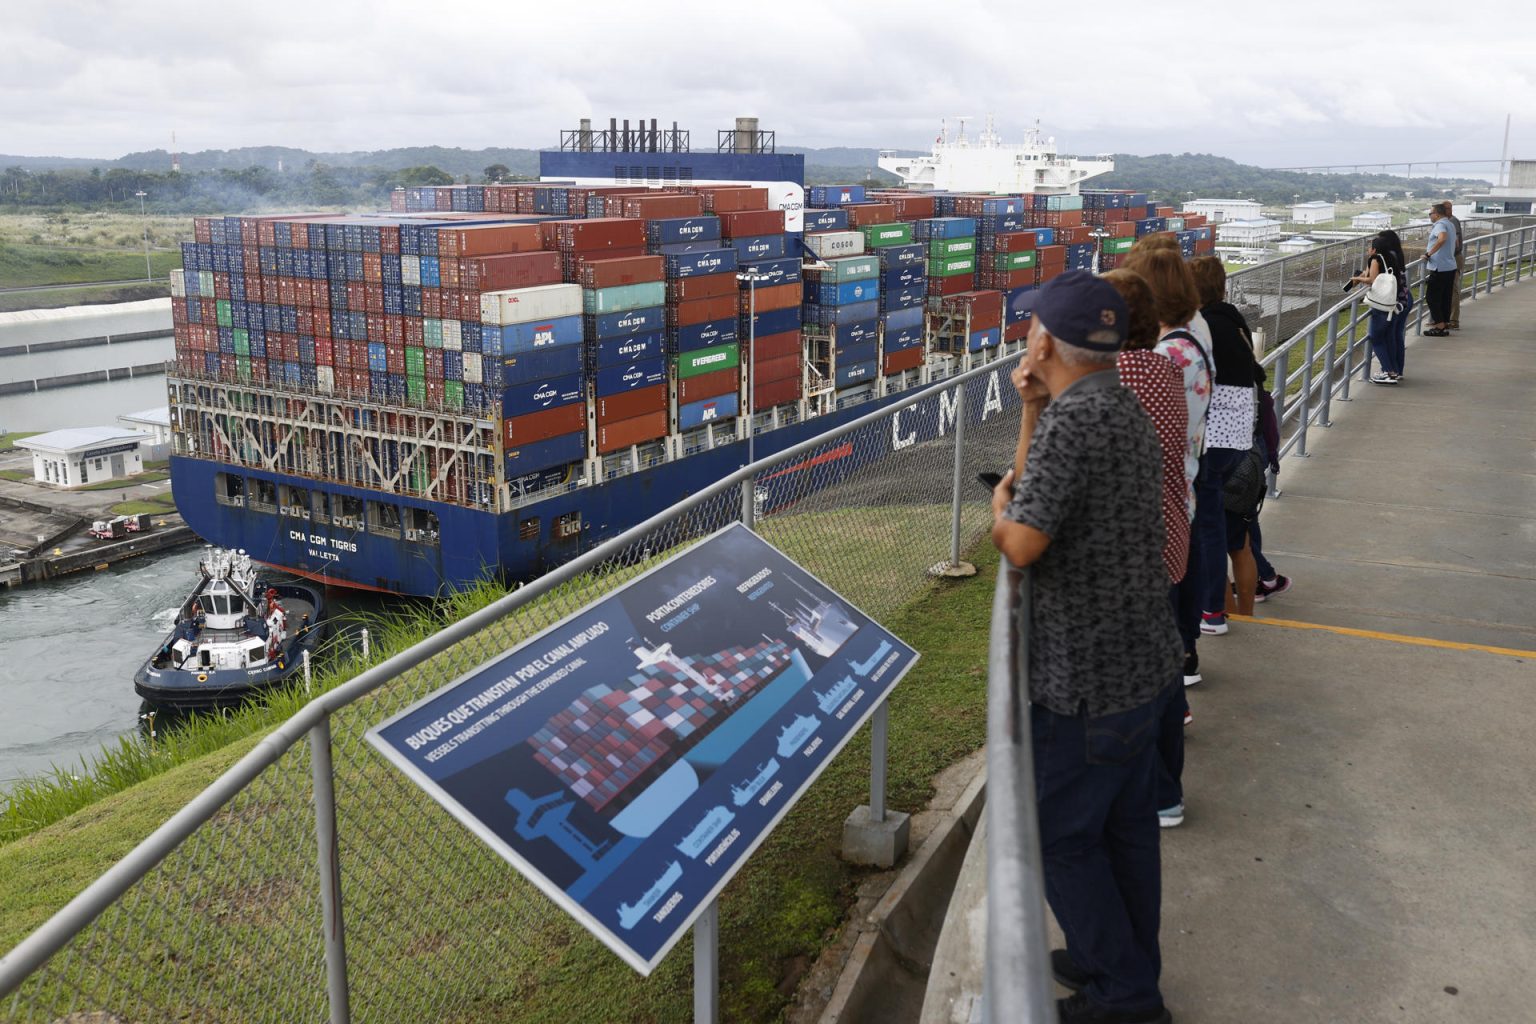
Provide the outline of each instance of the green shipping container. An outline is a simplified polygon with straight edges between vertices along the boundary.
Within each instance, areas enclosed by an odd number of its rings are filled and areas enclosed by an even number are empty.
[[[444,391],[445,405],[451,410],[462,410],[464,402],[464,384],[460,381],[449,380],[444,382]]]
[[[949,257],[973,254],[976,250],[976,243],[974,237],[949,239],[933,239],[928,244],[928,256],[933,257]]]
[[[912,223],[892,223],[888,224],[866,226],[860,229],[864,235],[867,248],[877,248],[897,245],[910,244],[912,240],[913,227]]]
[[[405,363],[407,375],[419,378],[424,377],[424,348],[415,346],[406,346],[405,351]]]
[[[425,348],[443,348],[443,340],[442,320],[437,318],[425,318],[423,322],[423,330]]]
[[[821,271],[820,283],[834,283],[839,284],[859,280],[875,278],[879,275],[879,257],[866,255],[840,258],[827,261],[829,269]]]
[[[249,330],[236,328],[232,330],[234,348],[236,356],[250,356]]]
[[[221,299],[216,301],[216,313],[217,325],[223,327],[232,327],[232,322],[231,301]]]
[[[1034,250],[997,254],[1003,258],[1003,266],[999,268],[1008,271],[1031,269],[1036,266],[1037,254]]]
[[[1167,231],[1174,232],[1180,232],[1185,230],[1185,219],[1181,217],[1171,217],[1165,219],[1165,227]]]
[[[423,404],[425,399],[425,382],[421,378],[408,376],[406,380],[408,403],[419,406]]]
[[[214,286],[213,273],[210,271],[198,271],[199,295],[206,297],[210,297],[214,295]]]
[[[646,282],[599,289],[583,289],[583,311],[587,314],[601,314],[663,305],[666,300],[666,287],[664,282]]]
[[[1075,211],[1084,209],[1084,201],[1082,195],[1048,195],[1046,199],[1046,210],[1051,211]]]
[[[237,354],[236,359],[237,374],[241,381],[249,381],[251,377],[252,367],[251,360],[248,355],[241,354]]]
[[[1102,242],[1102,252],[1107,255],[1119,255],[1129,253],[1134,245],[1135,238],[1105,238]]]
[[[733,342],[682,354],[676,357],[677,377],[682,379],[727,369],[739,367],[739,347]]]
[[[976,262],[973,256],[954,256],[956,257],[932,258],[928,260],[927,276],[934,277],[952,277],[976,272]]]

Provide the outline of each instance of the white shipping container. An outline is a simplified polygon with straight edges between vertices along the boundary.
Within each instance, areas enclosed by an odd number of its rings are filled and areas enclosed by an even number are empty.
[[[480,319],[483,324],[494,325],[501,325],[501,312],[500,293],[492,292],[483,292],[480,296],[481,307],[480,312]]]
[[[582,286],[573,283],[548,285],[482,294],[482,321],[498,325],[507,325],[583,314]],[[489,296],[497,296],[497,320],[486,320],[484,316],[484,299]]]
[[[442,324],[442,346],[444,350],[462,351],[462,330],[460,321],[451,319],[443,319]]]
[[[480,353],[466,352],[463,356],[463,374],[464,382],[470,384],[478,384],[483,382],[482,357]]]
[[[401,264],[402,283],[407,286],[420,286],[420,257],[412,255],[401,255]]]
[[[318,389],[321,393],[330,394],[334,392],[334,372],[333,367],[326,365],[318,365],[316,368]]]
[[[170,288],[172,297],[179,298],[186,298],[185,275],[184,268],[173,268],[170,272]]]
[[[805,245],[823,259],[863,254],[865,238],[861,232],[854,231],[809,232],[804,237]]]

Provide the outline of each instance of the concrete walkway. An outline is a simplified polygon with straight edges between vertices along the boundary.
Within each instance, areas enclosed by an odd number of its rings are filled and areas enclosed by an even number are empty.
[[[1410,339],[1405,382],[1396,388],[1363,385],[1350,403],[1335,403],[1333,429],[1313,429],[1310,458],[1286,460],[1280,480],[1285,493],[1262,513],[1267,553],[1296,588],[1258,607],[1259,618],[1200,644],[1205,682],[1189,690],[1195,720],[1187,732],[1187,823],[1164,833],[1164,991],[1179,1024],[1296,1023],[1536,1021],[1536,621],[1536,284],[1523,284],[1462,305],[1462,330],[1453,337]],[[1346,632],[1299,628],[1298,623],[1343,628]]]

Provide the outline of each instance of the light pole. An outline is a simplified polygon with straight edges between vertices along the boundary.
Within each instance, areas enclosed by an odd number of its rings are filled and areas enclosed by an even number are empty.
[[[1101,272],[1102,252],[1103,240],[1112,236],[1102,227],[1095,227],[1089,234],[1095,241],[1095,246],[1092,269],[1093,274],[1097,275]]]
[[[745,416],[748,444],[747,464],[751,466],[755,459],[755,290],[758,283],[767,280],[768,276],[753,270],[736,274],[738,282],[747,284],[749,289],[748,341],[746,350],[747,368],[747,395]],[[744,523],[750,528],[755,528],[755,509],[756,495],[755,478],[749,477],[743,484],[741,517]]]
[[[141,189],[134,194],[140,199],[141,207],[141,224],[146,265],[146,281],[152,281],[152,274],[150,260],[149,245],[147,235],[147,225],[145,205],[146,192]]]

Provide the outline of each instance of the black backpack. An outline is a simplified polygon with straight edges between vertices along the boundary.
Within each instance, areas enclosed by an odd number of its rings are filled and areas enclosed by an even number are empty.
[[[1268,489],[1265,460],[1257,445],[1243,453],[1228,475],[1223,490],[1223,502],[1225,511],[1246,520],[1256,518]]]

